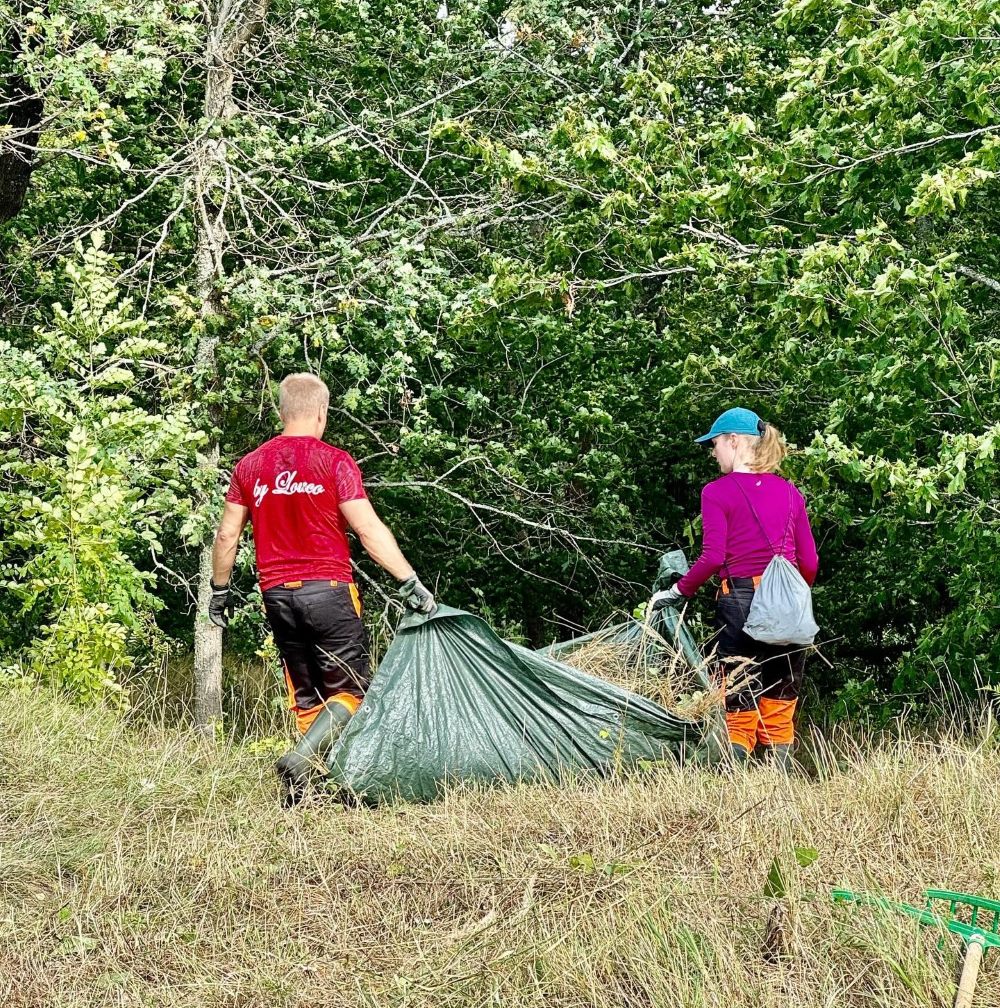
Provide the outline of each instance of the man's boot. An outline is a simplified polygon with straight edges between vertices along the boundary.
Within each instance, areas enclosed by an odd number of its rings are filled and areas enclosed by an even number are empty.
[[[311,784],[327,776],[326,761],[340,735],[359,705],[357,698],[349,694],[338,694],[326,702],[308,730],[297,743],[277,761],[275,768],[283,786],[282,804],[287,808],[295,806],[303,800]]]
[[[743,746],[736,743],[731,743],[732,757],[732,764],[734,768],[745,768],[748,763],[750,756],[749,751]]]

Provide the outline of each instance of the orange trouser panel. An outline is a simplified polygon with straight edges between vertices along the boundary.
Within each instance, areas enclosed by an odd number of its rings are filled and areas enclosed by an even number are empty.
[[[732,744],[740,745],[751,753],[757,743],[766,746],[793,744],[794,740],[794,715],[797,705],[797,700],[777,700],[761,697],[758,702],[758,707],[743,711],[727,711],[725,715],[729,739]]]
[[[759,716],[756,708],[745,711],[727,711],[725,717],[730,744],[742,746],[748,753],[753,751],[755,745]]]
[[[757,739],[763,746],[786,745],[794,742],[794,716],[798,700],[781,700],[761,697],[759,701],[760,722],[757,732]]]
[[[723,595],[729,595],[732,589],[728,579],[721,579],[719,592]],[[750,579],[752,581],[754,589],[758,588],[762,578],[761,576],[755,576]],[[716,597],[718,599],[718,592]]]
[[[314,707],[304,710],[294,707],[292,709],[294,713],[298,730],[301,734],[305,734],[325,705],[321,704]]]
[[[294,711],[296,707],[295,688],[287,664],[283,659],[282,663],[284,678],[288,699],[288,708]]]
[[[361,698],[353,694],[346,692],[339,692],[329,699],[328,703],[338,703],[346,708],[351,716],[355,714],[360,706],[361,702]]]
[[[297,727],[301,734],[305,734],[325,705],[321,704],[305,710],[292,706],[293,711],[295,715]],[[352,717],[357,711],[361,702],[360,698],[350,693],[340,692],[329,699],[326,703],[337,703],[346,708]]]

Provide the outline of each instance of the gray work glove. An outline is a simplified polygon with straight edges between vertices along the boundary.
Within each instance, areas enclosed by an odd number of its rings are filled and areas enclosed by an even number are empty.
[[[650,612],[655,612],[668,606],[673,607],[681,606],[688,599],[679,590],[676,584],[670,588],[654,593],[651,598],[649,604],[649,608]]]
[[[432,614],[437,607],[432,593],[422,584],[417,576],[414,574],[400,583],[398,593],[405,606],[411,610],[428,615]]]
[[[229,602],[230,588],[229,583],[223,586],[218,586],[210,579],[211,596],[208,607],[208,616],[211,623],[223,629],[227,627],[231,613]]]

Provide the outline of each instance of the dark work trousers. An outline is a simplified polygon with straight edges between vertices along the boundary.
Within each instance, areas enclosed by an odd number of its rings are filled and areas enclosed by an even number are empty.
[[[719,673],[727,679],[726,712],[747,711],[759,706],[760,698],[782,701],[798,700],[805,666],[806,649],[799,645],[771,645],[754,640],[743,631],[756,588],[751,578],[731,578],[726,580],[730,592],[720,591],[717,598],[714,645]],[[753,659],[754,665],[742,668],[739,658]]]
[[[368,638],[361,616],[361,604],[356,586],[352,583],[323,580],[311,580],[273,587],[263,593],[266,614],[284,665],[291,709],[295,712],[302,731],[325,702],[339,693],[347,693],[359,698],[363,697],[370,679],[370,650]]]

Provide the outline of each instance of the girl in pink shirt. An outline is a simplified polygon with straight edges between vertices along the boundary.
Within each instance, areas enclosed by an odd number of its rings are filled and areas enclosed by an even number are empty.
[[[745,761],[757,745],[783,767],[789,764],[794,737],[794,719],[805,663],[805,651],[801,646],[767,645],[742,632],[757,585],[771,558],[780,553],[796,566],[811,586],[817,573],[818,557],[803,498],[796,487],[776,473],[788,452],[780,431],[749,410],[737,408],[724,412],[697,442],[709,442],[723,476],[705,486],[702,493],[703,551],[691,569],[673,588],[654,596],[653,606],[678,605],[691,598],[707,580],[717,574],[722,579],[717,597],[714,648],[721,679],[730,678],[726,698],[726,722],[735,760]]]

